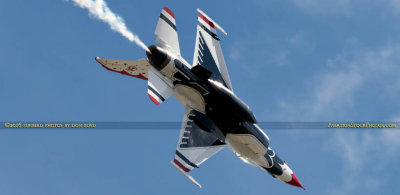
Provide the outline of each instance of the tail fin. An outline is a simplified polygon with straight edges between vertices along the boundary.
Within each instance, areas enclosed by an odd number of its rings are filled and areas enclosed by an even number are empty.
[[[213,73],[210,78],[219,82],[226,86],[228,88],[232,90],[232,87],[222,51],[219,40],[220,40],[217,34],[216,29],[221,30],[226,35],[226,31],[216,23],[212,19],[199,9],[196,10],[199,12],[198,20],[196,40],[194,53],[193,66],[200,65],[204,66],[205,68],[209,70]]]
[[[220,26],[207,15],[201,10],[198,8],[197,7],[197,12],[199,12],[199,14],[203,16],[209,20],[214,26],[214,27],[218,29],[223,33],[226,35],[227,35],[227,32]]]

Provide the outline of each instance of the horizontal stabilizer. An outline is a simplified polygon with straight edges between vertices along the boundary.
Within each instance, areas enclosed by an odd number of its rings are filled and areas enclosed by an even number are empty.
[[[164,7],[161,11],[160,15],[155,32],[157,45],[179,56],[180,54],[180,49],[177,31],[176,28],[175,16],[173,12],[167,7]]]
[[[126,75],[138,78],[145,80],[147,80],[148,76],[148,73],[147,73],[151,66],[147,60],[143,59],[141,59],[137,61],[121,60],[113,59],[100,59],[98,56],[94,59],[105,68],[108,70]]]
[[[170,87],[155,73],[154,73],[151,68],[148,72],[148,91],[147,91],[150,98],[156,105],[159,105],[167,99],[173,93]]]

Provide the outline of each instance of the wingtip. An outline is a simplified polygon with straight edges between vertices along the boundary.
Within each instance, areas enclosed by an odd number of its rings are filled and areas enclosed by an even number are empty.
[[[196,8],[196,10],[199,14],[203,16],[213,24],[213,26],[216,26],[214,27],[218,29],[225,35],[227,35],[227,32],[210,17],[201,10],[198,8]]]
[[[172,16],[172,18],[176,19],[175,18],[175,16],[173,12],[167,7],[163,7],[162,9],[166,11],[166,12]]]
[[[198,182],[191,176],[180,168],[179,169],[178,165],[175,164],[174,161],[170,161],[170,162],[173,166],[174,167],[180,172],[194,184],[199,188],[202,188],[201,184]]]

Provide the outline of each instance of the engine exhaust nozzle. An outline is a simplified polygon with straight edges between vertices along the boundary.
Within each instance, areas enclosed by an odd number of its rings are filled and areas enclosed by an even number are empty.
[[[146,54],[148,58],[151,65],[159,71],[163,69],[169,62],[171,59],[169,55],[163,49],[158,47],[154,45],[152,45],[148,47],[148,50],[150,51],[146,51]]]

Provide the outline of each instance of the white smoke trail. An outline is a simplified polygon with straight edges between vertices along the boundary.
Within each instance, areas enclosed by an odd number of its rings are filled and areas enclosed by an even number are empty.
[[[140,40],[138,36],[134,34],[127,28],[123,18],[116,14],[111,11],[104,0],[72,0],[76,5],[82,8],[86,8],[89,11],[90,15],[103,21],[110,25],[111,29],[119,33],[130,41],[135,43],[139,46],[148,51],[148,49],[144,43]]]

